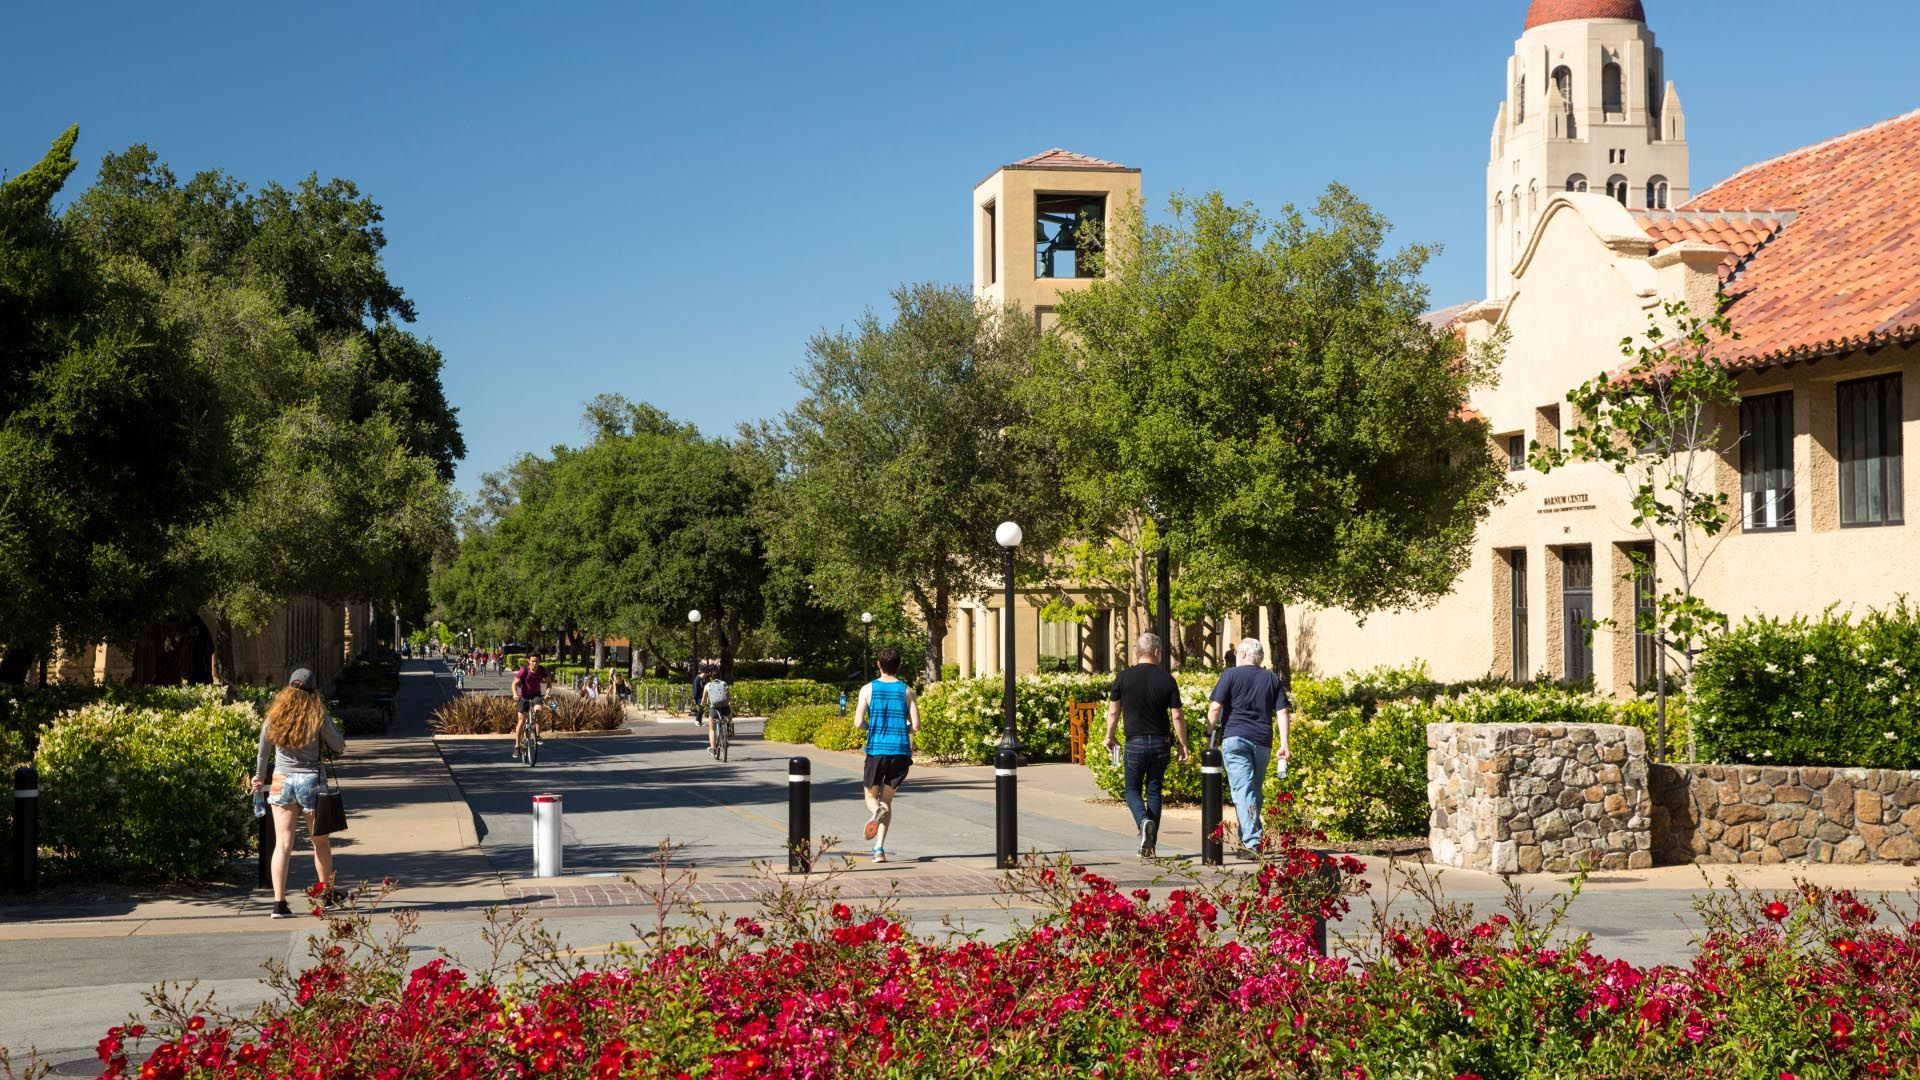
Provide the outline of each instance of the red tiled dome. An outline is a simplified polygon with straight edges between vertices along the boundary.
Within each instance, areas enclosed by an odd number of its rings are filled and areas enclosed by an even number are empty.
[[[1622,19],[1645,22],[1646,18],[1641,0],[1533,0],[1525,24],[1526,29],[1561,21],[1596,19]]]

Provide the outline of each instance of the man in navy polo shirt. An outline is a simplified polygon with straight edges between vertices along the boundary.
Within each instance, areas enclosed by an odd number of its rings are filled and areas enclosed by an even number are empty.
[[[1208,715],[1209,730],[1224,724],[1221,751],[1237,819],[1242,850],[1250,856],[1258,851],[1263,838],[1262,801],[1266,771],[1270,760],[1285,761],[1289,756],[1290,701],[1278,675],[1264,667],[1264,647],[1258,639],[1247,638],[1238,643],[1237,665],[1225,671],[1211,694]],[[1277,748],[1274,739],[1276,721],[1279,735]]]

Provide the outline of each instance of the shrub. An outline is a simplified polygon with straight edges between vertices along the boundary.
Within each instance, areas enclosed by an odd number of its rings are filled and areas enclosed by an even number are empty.
[[[515,703],[508,697],[473,694],[463,694],[450,699],[437,708],[430,718],[429,725],[437,735],[454,735],[504,734],[512,731],[516,718]]]
[[[250,705],[223,705],[210,689],[189,709],[147,707],[101,702],[62,716],[45,730],[35,758],[41,782],[43,842],[59,865],[85,876],[123,880],[188,879],[205,877],[248,849],[253,825],[245,784],[255,762],[260,716]]]
[[[767,719],[763,737],[770,741],[798,744],[806,744],[812,742],[816,731],[823,722],[837,718],[841,715],[837,705],[789,705],[774,711]]]
[[[829,714],[822,714],[813,729],[811,739],[813,744],[827,750],[856,750],[864,747],[864,736],[853,728],[852,716],[841,716],[836,708]]]
[[[803,704],[818,705],[837,704],[841,692],[836,687],[810,680],[789,679],[741,680],[729,684],[734,716],[767,716],[785,706]]]
[[[1920,612],[1902,600],[1890,609],[1872,611],[1857,621],[1830,612],[1819,619],[1750,619],[1712,642],[1696,668],[1690,701],[1701,759],[1730,764],[1756,763],[1909,769],[1920,768]]]
[[[941,681],[927,686],[920,694],[922,729],[916,741],[916,751],[940,761],[991,764],[1004,728],[1003,679],[991,678]],[[1112,680],[1107,676],[1069,675],[1024,676],[1016,680],[1016,726],[1027,757],[1031,761],[1067,760],[1070,754],[1068,705],[1073,701],[1105,701]],[[1089,741],[1097,741],[1103,728],[1089,732]]]

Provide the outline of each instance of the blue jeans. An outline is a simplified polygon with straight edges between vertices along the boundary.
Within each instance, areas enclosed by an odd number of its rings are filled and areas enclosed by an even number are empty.
[[[1227,737],[1221,744],[1223,762],[1238,821],[1241,844],[1248,847],[1256,847],[1264,836],[1261,815],[1264,781],[1273,750],[1270,746],[1264,746],[1241,737]]]
[[[1158,826],[1161,818],[1163,780],[1171,760],[1171,739],[1165,736],[1151,735],[1126,738],[1124,753],[1124,795],[1138,831],[1144,821],[1151,820]]]

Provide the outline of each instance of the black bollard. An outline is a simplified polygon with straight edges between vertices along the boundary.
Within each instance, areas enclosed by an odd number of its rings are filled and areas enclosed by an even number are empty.
[[[996,781],[996,864],[999,869],[1014,869],[1018,860],[1017,821],[1017,753],[1010,749],[1001,749],[997,755],[995,771]]]
[[[1224,863],[1223,844],[1221,836],[1223,813],[1223,784],[1224,772],[1222,752],[1217,748],[1210,746],[1202,752],[1201,762],[1202,812],[1202,865],[1218,866]]]
[[[788,872],[795,874],[809,874],[811,869],[810,837],[810,760],[802,755],[789,758],[789,793]]]
[[[29,766],[21,766],[14,773],[13,834],[14,848],[12,855],[13,879],[12,884],[15,891],[28,892],[38,888],[38,805],[39,795],[37,771]]]
[[[257,886],[266,887],[271,885],[270,865],[277,841],[272,812],[270,808],[267,814],[256,816]]]

